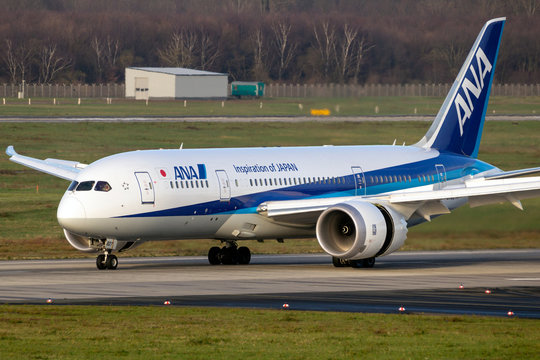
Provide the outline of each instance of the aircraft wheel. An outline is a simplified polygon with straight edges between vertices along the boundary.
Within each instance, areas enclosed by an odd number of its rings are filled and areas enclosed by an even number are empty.
[[[335,268],[336,267],[346,267],[348,264],[347,260],[344,260],[340,258],[336,257],[332,257],[332,262]]]
[[[117,268],[118,264],[118,258],[114,255],[109,255],[107,258],[106,265],[107,269],[111,270],[115,270]]]
[[[372,258],[363,259],[362,262],[362,267],[367,268],[373,268],[375,264],[375,257],[370,257]]]
[[[106,269],[107,267],[107,265],[105,259],[105,254],[99,254],[96,259],[96,263],[97,269],[102,270]]]
[[[353,268],[359,268],[363,267],[363,260],[348,260],[348,264]]]
[[[211,265],[219,265],[221,262],[220,257],[220,253],[221,249],[219,247],[213,246],[215,247],[211,247],[208,253],[208,260]]]
[[[248,247],[243,246],[243,247],[238,248],[237,254],[238,252],[238,263],[244,265],[246,265],[250,263],[251,255],[251,253]]]
[[[222,264],[227,265],[233,265],[238,263],[238,252],[236,247],[223,247],[220,251],[220,260]]]

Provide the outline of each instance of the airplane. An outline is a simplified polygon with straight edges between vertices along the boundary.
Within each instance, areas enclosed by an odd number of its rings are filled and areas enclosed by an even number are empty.
[[[249,248],[237,244],[242,240],[254,240],[316,237],[322,249],[331,256],[334,266],[373,267],[377,257],[388,255],[404,245],[409,227],[425,222],[468,203],[471,207],[507,201],[523,210],[520,200],[540,196],[540,177],[522,177],[540,172],[540,167],[510,171],[504,171],[477,158],[502,33],[506,18],[497,18],[487,22],[480,32],[445,100],[428,131],[416,144],[409,146],[337,146],[146,150],[121,153],[103,158],[88,165],[73,161],[50,159],[41,160],[20,155],[10,145],[6,151],[11,161],[71,181],[58,206],[57,217],[68,242],[77,250],[98,253],[96,263],[98,269],[117,269],[119,259],[112,252],[123,252],[149,241],[184,239],[214,239],[222,241],[223,247],[213,246],[208,253],[209,264],[248,264],[252,256]]]

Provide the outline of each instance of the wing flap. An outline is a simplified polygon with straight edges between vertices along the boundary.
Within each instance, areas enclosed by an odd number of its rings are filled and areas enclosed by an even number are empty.
[[[21,155],[14,150],[13,146],[9,146],[6,150],[6,154],[10,156],[9,160],[33,169],[67,180],[74,181],[78,174],[86,165],[73,161],[50,159],[42,160]]]

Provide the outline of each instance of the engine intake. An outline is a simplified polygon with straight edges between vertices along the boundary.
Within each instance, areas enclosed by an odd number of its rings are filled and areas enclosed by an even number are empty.
[[[343,259],[350,260],[362,259],[390,254],[400,248],[406,239],[407,225],[403,217],[391,208],[373,204],[365,201],[350,201],[330,207],[320,215],[316,227],[316,233],[318,241],[323,250],[332,256]]]

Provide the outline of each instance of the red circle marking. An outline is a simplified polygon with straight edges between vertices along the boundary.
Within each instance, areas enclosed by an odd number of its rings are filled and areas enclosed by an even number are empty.
[[[162,177],[166,177],[167,175],[165,171],[164,170],[160,170],[160,173]]]

